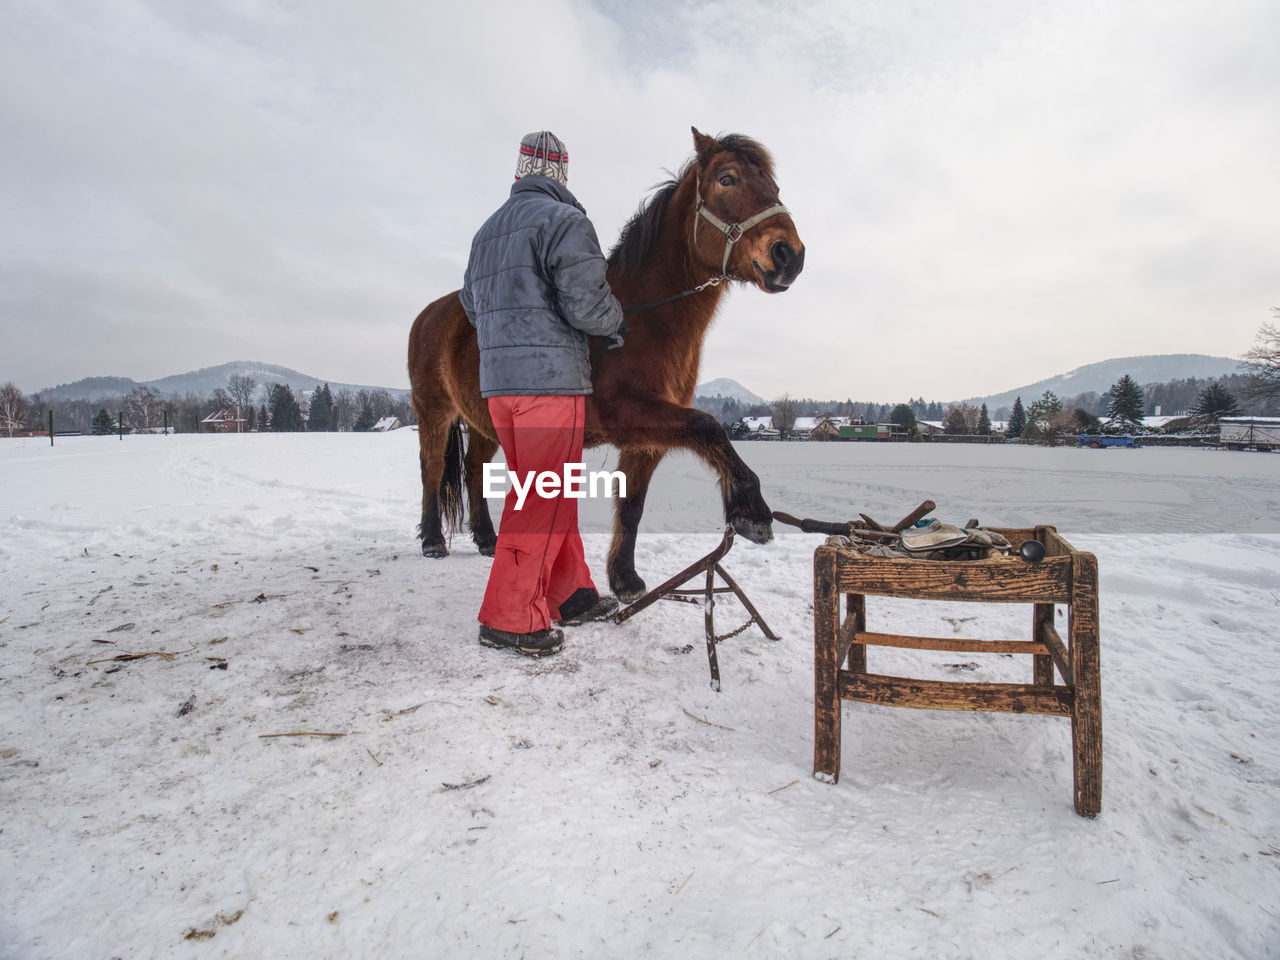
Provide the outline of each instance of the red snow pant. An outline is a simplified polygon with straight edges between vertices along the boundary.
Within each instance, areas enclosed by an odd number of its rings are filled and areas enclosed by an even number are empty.
[[[580,588],[594,589],[578,530],[578,499],[564,497],[562,487],[554,497],[542,498],[531,484],[520,510],[516,508],[518,499],[513,483],[506,496],[491,570],[478,621],[494,629],[524,634],[548,628],[552,619],[559,619],[559,606]],[[563,479],[565,463],[582,463],[585,400],[583,396],[517,396],[488,397],[488,406],[509,470],[524,484],[527,476],[549,471]]]

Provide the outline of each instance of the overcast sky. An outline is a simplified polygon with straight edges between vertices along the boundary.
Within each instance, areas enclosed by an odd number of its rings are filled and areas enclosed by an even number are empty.
[[[790,292],[774,296],[741,287],[726,300],[706,345],[701,380],[730,375],[759,394],[860,400],[951,399],[1004,390],[1112,356],[1196,352],[1238,357],[1280,298],[1280,5],[1271,0],[860,2],[541,0],[536,4],[234,0],[3,0],[0,10],[0,377],[29,391],[95,374],[151,379],[240,358],[274,362],[337,381],[404,387],[407,331],[423,305],[460,285],[472,233],[509,192],[519,137],[549,127],[569,145],[571,182],[607,249],[645,194],[691,155],[690,128],[753,135],[774,152],[783,197],[807,246],[806,269]]]

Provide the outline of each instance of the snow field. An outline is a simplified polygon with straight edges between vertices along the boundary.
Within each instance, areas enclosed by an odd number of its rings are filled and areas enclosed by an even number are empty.
[[[713,957],[1266,957],[1280,954],[1280,828],[1275,626],[1280,607],[1279,457],[1170,450],[1100,451],[798,444],[742,444],[772,506],[803,517],[895,519],[929,496],[944,519],[1009,525],[1049,522],[1100,559],[1103,672],[1104,812],[1090,822],[1071,810],[1070,723],[1058,718],[900,710],[845,703],[842,781],[834,787],[812,779],[812,551],[822,538],[779,529],[774,544],[736,543],[724,564],[783,640],[771,643],[754,627],[720,645],[723,693],[709,689],[700,610],[661,602],[623,625],[573,628],[560,656],[534,661],[479,646],[474,619],[489,567],[463,535],[443,562],[418,556],[416,435],[387,435],[89,438],[0,444],[0,898],[0,955],[20,957],[658,956]],[[718,493],[700,463],[674,456],[659,471],[637,551],[637,568],[653,586],[719,542]],[[872,601],[870,625],[932,636],[1025,637],[1030,607]],[[1030,675],[1024,658],[871,650],[873,671],[1016,681]],[[607,504],[583,502],[588,560],[602,585]],[[719,631],[746,619],[734,600],[716,607]],[[609,458],[588,451],[588,470]]]

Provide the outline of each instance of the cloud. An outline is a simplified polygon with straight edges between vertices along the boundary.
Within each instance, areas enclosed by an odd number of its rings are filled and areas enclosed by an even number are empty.
[[[775,4],[550,0],[533,8],[393,3],[87,3],[8,3],[0,13],[0,119],[8,141],[0,158],[1,376],[32,388],[106,372],[149,379],[238,357],[260,357],[338,380],[405,386],[405,337],[420,307],[459,284],[472,232],[506,194],[520,135],[547,126],[570,144],[571,180],[607,247],[650,188],[689,156],[689,126],[755,135],[775,152],[782,193],[808,246],[805,274],[786,295],[735,290],[707,340],[702,377],[734,376],[759,393],[864,399],[949,398],[1002,389],[1113,355],[1148,352],[1240,353],[1279,296],[1269,266],[1280,260],[1280,243],[1268,212],[1280,207],[1272,160],[1279,153],[1280,69],[1265,43],[1280,27],[1272,4],[1189,2],[1082,7],[992,1],[926,8],[884,2],[819,2],[781,13]],[[33,333],[62,330],[63,349],[50,354]]]

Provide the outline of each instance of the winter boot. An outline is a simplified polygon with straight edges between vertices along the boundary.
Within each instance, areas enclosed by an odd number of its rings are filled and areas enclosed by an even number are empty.
[[[482,624],[479,629],[479,640],[483,645],[497,648],[512,649],[524,655],[536,657],[557,653],[563,648],[563,632],[558,629],[549,628],[529,633],[517,633],[501,630]]]
[[[559,606],[560,619],[553,621],[559,626],[576,626],[584,623],[603,619],[616,610],[619,604],[618,600],[612,596],[600,596],[597,591],[591,588],[580,588]]]

